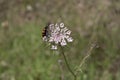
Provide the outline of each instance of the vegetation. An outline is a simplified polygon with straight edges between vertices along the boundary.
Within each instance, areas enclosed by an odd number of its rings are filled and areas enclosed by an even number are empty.
[[[73,77],[67,68],[63,58],[60,54],[62,54],[58,51],[51,50],[48,44],[43,42],[41,36],[42,30],[49,21],[54,23],[59,22],[64,22],[67,27],[72,31],[72,36],[75,40],[64,48],[64,51],[70,66],[73,71],[79,66],[84,57],[90,52],[90,55],[85,61],[81,67],[82,72],[78,72],[77,80],[120,80],[120,68],[119,70],[120,62],[120,35],[119,37],[120,31],[120,1],[118,0],[62,0],[24,0],[0,0],[0,6],[1,4],[0,11],[0,80],[73,80]],[[93,44],[97,45],[89,52],[89,51]],[[62,59],[62,63],[60,65],[58,62],[59,59]],[[64,77],[64,79],[61,78]]]

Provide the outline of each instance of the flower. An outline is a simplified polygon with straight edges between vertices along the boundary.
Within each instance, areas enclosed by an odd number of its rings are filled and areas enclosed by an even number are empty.
[[[53,45],[52,44],[51,49],[52,49],[56,50],[57,48],[57,46]]]
[[[47,33],[49,34],[49,38],[48,36],[43,37],[43,40],[48,42],[52,44],[51,49],[57,49],[57,45],[59,45],[63,46],[67,45],[67,42],[73,42],[73,38],[71,37],[70,36],[71,32],[68,28],[64,26],[64,23],[58,23],[54,24],[50,24],[48,30],[47,29],[48,32]]]

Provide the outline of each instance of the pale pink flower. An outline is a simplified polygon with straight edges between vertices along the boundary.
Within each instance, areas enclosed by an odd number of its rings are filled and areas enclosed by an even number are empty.
[[[68,28],[64,26],[64,23],[58,23],[60,24],[57,23],[55,24],[50,24],[49,27],[49,35],[51,36],[47,37],[44,37],[46,38],[42,40],[47,41],[51,43],[52,45],[51,49],[57,49],[57,45],[59,45],[63,46],[67,45],[67,42],[73,42],[73,38],[71,37],[70,36],[71,32]]]

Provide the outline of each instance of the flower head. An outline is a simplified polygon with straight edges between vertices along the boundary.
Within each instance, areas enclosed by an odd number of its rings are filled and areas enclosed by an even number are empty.
[[[61,45],[61,46],[64,46],[67,45],[67,42],[72,42],[73,41],[73,38],[72,37],[70,37],[71,31],[68,28],[64,26],[64,23],[59,23],[59,24],[57,23],[56,24],[50,24],[48,30],[47,30],[48,32],[47,33],[49,34],[43,37],[43,40],[49,42],[49,43],[52,43],[52,46],[51,49],[57,49],[57,45]],[[48,36],[49,35],[49,36]]]

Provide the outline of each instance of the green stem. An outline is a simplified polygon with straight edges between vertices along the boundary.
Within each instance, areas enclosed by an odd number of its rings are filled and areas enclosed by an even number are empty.
[[[61,48],[62,54],[65,61],[67,67],[70,72],[74,77],[74,80],[77,80],[77,77],[70,67],[68,63],[67,59],[64,53],[62,46],[60,46]]]

